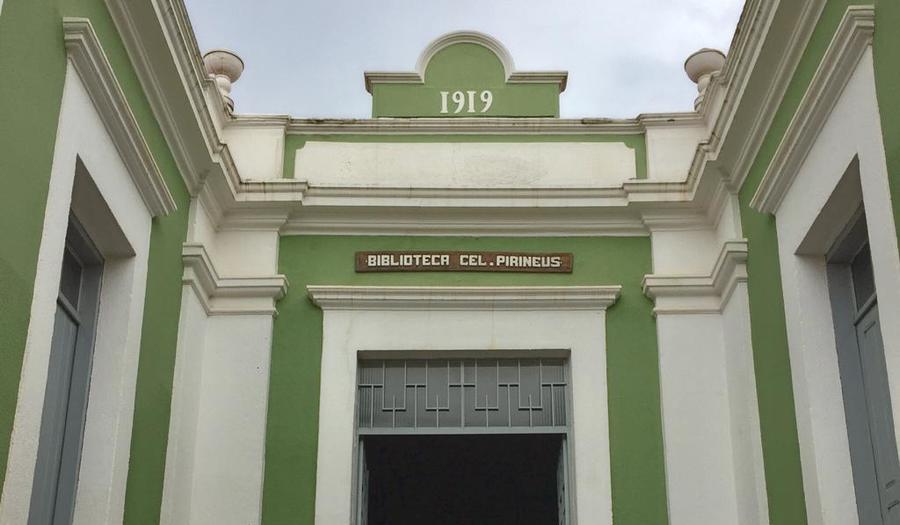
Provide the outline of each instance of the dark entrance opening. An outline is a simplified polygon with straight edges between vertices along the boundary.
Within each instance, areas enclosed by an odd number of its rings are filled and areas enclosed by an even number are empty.
[[[560,515],[558,507],[558,470],[563,436],[553,434],[537,434],[521,435],[501,434],[497,435],[367,436],[363,440],[367,470],[367,513],[366,525],[549,525],[559,523]]]

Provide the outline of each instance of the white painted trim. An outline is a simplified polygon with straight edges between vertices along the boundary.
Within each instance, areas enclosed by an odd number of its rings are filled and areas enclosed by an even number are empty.
[[[393,83],[422,84],[430,60],[440,51],[454,44],[466,43],[480,45],[488,49],[496,55],[503,65],[505,77],[508,83],[554,83],[558,85],[561,93],[566,87],[568,73],[564,71],[520,72],[516,71],[513,60],[509,52],[501,42],[486,34],[474,31],[458,31],[445,34],[432,41],[423,51],[417,61],[414,72],[364,72],[366,90],[372,94],[372,83]]]
[[[184,244],[182,254],[184,269],[182,282],[193,289],[208,315],[240,315],[263,314],[276,315],[275,302],[285,296],[288,285],[287,278],[282,275],[255,277],[221,277],[216,271],[211,259],[203,246],[198,244]]]
[[[178,132],[186,125],[185,111],[173,114],[169,97],[163,97],[155,74],[147,57],[159,50],[155,28],[140,20],[152,15],[144,8],[109,1],[110,10],[123,38],[163,129],[193,194],[199,193],[217,223],[236,214],[247,218],[245,203],[252,202],[255,210],[267,209],[266,214],[282,213],[285,218],[306,206],[323,206],[336,211],[342,207],[377,207],[380,216],[401,214],[421,206],[420,200],[355,198],[306,201],[302,181],[291,185],[262,185],[242,182],[227,147],[223,145],[217,128],[231,122],[222,116],[221,101],[210,103],[207,94],[212,88],[204,72],[181,0],[163,0],[154,12],[161,22],[161,30],[173,54],[205,144],[205,152],[197,147],[198,138]],[[582,133],[594,130],[598,132],[641,133],[648,127],[694,125],[711,117],[694,113],[642,114],[631,120],[599,119],[443,119],[292,120],[285,117],[246,117],[252,121],[286,123],[287,132],[410,133],[452,133]],[[701,143],[686,182],[658,184],[642,181],[626,183],[625,190],[630,202],[643,203],[662,201],[702,210],[710,207],[709,218],[718,217],[722,179],[718,170],[702,185],[700,175],[714,149]],[[317,231],[369,234],[373,232],[334,222],[314,225]],[[443,203],[437,199],[427,199],[428,206],[436,207],[457,205],[476,206],[475,200],[456,199],[453,203]],[[479,224],[468,230],[459,221],[452,230],[459,235],[478,235],[485,225]],[[560,234],[584,234],[585,228],[580,226],[571,232],[549,225],[544,227]],[[435,224],[435,229],[419,228],[422,234],[445,234],[444,224]],[[491,207],[519,206],[517,201],[484,203]],[[382,232],[386,234],[418,226],[413,222]],[[245,228],[240,219],[234,224],[222,224],[227,228]],[[559,207],[577,207],[584,202],[564,202]],[[295,224],[285,229],[302,233],[302,228]],[[594,229],[615,233],[616,226]],[[757,45],[757,40],[742,39],[748,45]],[[512,220],[524,222],[531,218],[523,216]],[[755,16],[746,16],[746,20],[756,21]],[[754,11],[763,8],[755,3]],[[735,69],[726,64],[726,71]]]
[[[772,80],[767,87],[761,106],[757,108],[752,124],[748,128],[747,139],[743,141],[736,157],[730,179],[731,187],[740,188],[746,178],[787,90],[827,1],[823,0],[810,0],[802,3],[801,12],[796,26],[789,34],[789,39],[784,47],[785,51],[778,60]],[[777,5],[772,5],[772,14],[777,13]]]
[[[850,6],[845,13],[836,32],[787,129],[750,204],[755,209],[764,213],[775,213],[818,136],[818,132],[827,120],[863,54],[871,44],[875,26],[875,15],[873,6]]]
[[[222,147],[216,126],[216,116],[223,118],[225,114],[224,100],[205,71],[192,32],[179,27],[176,14],[184,11],[183,3],[178,0],[159,6],[161,2],[139,3],[106,0],[106,5],[127,50],[132,63],[181,174],[192,196],[199,190],[208,175],[206,166],[213,160],[214,154]],[[200,131],[198,138],[194,129],[186,129],[183,122],[184,112],[172,102],[176,97],[159,73],[162,64],[155,55],[158,49],[147,35],[152,29],[147,16],[157,16],[172,45],[168,50],[182,75],[180,84],[193,108],[189,118],[195,122]],[[227,177],[227,165],[223,165],[222,174]],[[208,91],[216,96],[204,96]],[[202,142],[202,149],[197,147],[197,142]]]
[[[415,70],[423,78],[428,65],[433,57],[440,51],[455,44],[468,43],[480,45],[492,51],[502,63],[507,79],[516,69],[511,55],[504,45],[492,36],[476,31],[457,31],[444,34],[435,39],[426,46],[420,55],[416,63]]]
[[[142,327],[152,216],[145,194],[131,175],[114,131],[109,128],[110,116],[100,113],[116,109],[98,104],[85,65],[76,66],[73,57],[68,63],[61,105],[31,306],[31,310],[0,510],[0,523],[27,523],[36,461],[64,245],[70,211],[92,214],[90,223],[84,224],[88,235],[108,240],[109,232],[91,231],[96,224],[122,234],[118,245],[97,243],[105,259],[100,295],[98,318],[74,518],[74,523],[109,524],[122,523],[131,439],[135,388]],[[89,179],[91,198],[73,202],[76,173]],[[102,199],[107,210],[88,209]]]
[[[324,310],[408,310],[412,309],[445,310],[601,310],[613,305],[621,293],[621,286],[532,286],[510,287],[480,287],[334,286],[308,285],[307,289],[312,302]]]
[[[849,216],[847,208],[857,209],[859,193],[842,184],[857,164],[863,205],[869,226],[869,237],[894,420],[900,421],[900,326],[900,261],[877,98],[871,45],[865,47],[848,80],[834,78],[843,88],[820,126],[807,131],[815,135],[810,148],[775,212],[778,248],[799,446],[807,513],[810,525],[854,525],[858,520],[841,383],[826,266],[827,241],[838,238]]]
[[[705,121],[712,129],[710,140],[699,145],[685,182],[660,185],[641,181],[625,184],[631,202],[678,202],[705,212],[712,219],[718,216],[723,184],[733,192],[742,178],[741,169],[733,169],[735,150],[721,156],[723,144],[748,145],[756,140],[746,138],[747,126],[736,126],[733,120],[752,72],[764,82],[782,85],[791,77],[796,64],[793,59],[780,62],[778,67],[757,71],[763,41],[785,42],[779,48],[789,48],[787,55],[797,56],[817,20],[821,1],[806,3],[783,13],[791,30],[770,32],[777,5],[767,2],[751,0],[745,8],[736,37],[723,71],[712,83],[709,95],[698,113],[643,115],[631,120],[599,119],[431,119],[293,120],[286,117],[236,117],[236,119],[285,123],[288,133],[474,133],[555,134],[597,132],[642,133],[647,126],[674,126]],[[227,146],[223,146],[218,127],[229,125],[220,99],[204,71],[182,0],[161,0],[151,8],[109,0],[108,5],[168,141],[193,195],[206,186],[203,198],[216,222],[229,216],[249,200],[257,209],[290,213],[305,206],[303,189],[295,188],[268,193],[256,192],[240,180]],[[164,82],[169,90],[173,82],[159,77],[156,62],[148,60],[163,49],[154,39],[165,38],[193,111],[175,111],[171,96],[165,96],[160,87]],[[326,206],[336,209],[342,206],[368,206],[370,201],[388,215],[419,207],[418,201],[376,202],[359,199],[329,202]],[[318,231],[340,231],[348,233],[371,233],[335,223],[315,226]],[[187,125],[191,118],[197,121],[201,139]],[[160,25],[146,23],[148,15],[158,17]],[[752,134],[762,134],[765,126],[757,126]],[[465,228],[457,227],[458,234],[467,235]],[[442,234],[443,226],[437,226],[434,234]],[[477,236],[481,224],[470,231]],[[435,199],[429,205],[442,206]],[[753,157],[745,152],[740,158]],[[498,202],[490,205],[506,207]]]
[[[471,135],[518,135],[615,134],[641,134],[649,127],[692,127],[703,123],[701,118],[694,112],[675,112],[669,113],[642,114],[632,119],[524,117],[456,117],[452,118],[430,117],[403,118],[399,117],[385,117],[373,119],[307,119],[261,115],[237,115],[232,125],[250,125],[275,124],[284,125],[288,134],[359,134],[398,135],[437,135],[448,134]]]
[[[63,18],[64,39],[68,55],[78,71],[118,151],[143,199],[153,216],[166,215],[176,210],[176,205],[121,88],[90,21],[82,18]]]
[[[602,235],[609,236],[647,236],[647,229],[638,217],[619,216],[604,216],[603,211],[596,208],[574,208],[554,209],[552,214],[545,208],[522,208],[501,210],[482,207],[473,209],[421,208],[414,210],[399,210],[389,213],[373,208],[356,207],[342,210],[316,210],[309,208],[291,216],[280,230],[283,235],[416,235],[439,236],[527,236],[578,237]],[[251,222],[235,217],[227,217],[223,223],[230,228],[252,228]]]
[[[573,522],[611,525],[612,515],[606,377],[605,310],[618,293],[619,287],[530,287],[440,288],[404,287],[309,287],[310,294],[323,308],[323,325],[315,520],[316,525],[352,524],[353,473],[357,442],[355,428],[356,371],[359,353],[414,352],[427,357],[430,351],[445,357],[452,352],[462,352],[471,357],[471,351],[514,350],[533,355],[569,350],[573,406],[572,446],[575,484]]]
[[[724,243],[710,275],[695,276],[689,275],[645,275],[642,284],[644,294],[657,302],[653,313],[698,313],[702,312],[717,313],[722,311],[738,284],[747,282],[746,262],[748,253],[747,241],[743,239],[728,241]]]

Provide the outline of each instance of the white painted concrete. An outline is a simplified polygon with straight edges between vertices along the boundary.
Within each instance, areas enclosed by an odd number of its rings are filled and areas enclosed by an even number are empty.
[[[765,472],[752,345],[748,294],[746,282],[740,282],[724,306],[721,317],[726,379],[728,390],[729,420],[734,481],[737,498],[737,514],[740,519],[737,524],[769,524]]]
[[[51,337],[69,209],[78,207],[71,201],[77,158],[81,159],[90,177],[126,239],[128,245],[115,248],[115,254],[103,253],[107,260],[103,277],[79,482],[74,521],[87,524],[118,523],[122,521],[133,415],[134,391],[142,321],[151,223],[150,215],[81,80],[70,64],[67,70],[38,262],[34,293],[5,482],[0,507],[0,523],[27,523],[46,381]],[[121,258],[121,253],[134,252],[134,257]]]
[[[416,351],[426,355],[430,351],[480,350],[488,354],[492,350],[569,350],[573,401],[574,463],[576,518],[582,524],[607,525],[612,523],[606,376],[605,311],[558,311],[444,310],[326,310],[324,314],[315,517],[315,525],[345,525],[352,522],[352,487],[356,443],[355,422],[357,351]]]
[[[229,150],[242,180],[264,180],[279,179],[283,177],[284,155],[284,125],[257,125],[251,126],[232,123],[224,128],[223,133],[224,142],[228,145]]]
[[[617,187],[636,176],[634,150],[620,143],[348,143],[310,141],[296,153],[294,178],[314,186],[417,188],[595,188]]]
[[[187,238],[190,243],[203,245],[215,265],[216,269],[222,277],[273,275],[278,272],[278,253],[279,235],[276,225],[270,229],[260,228],[246,230],[234,229],[218,229],[199,199],[193,199],[191,205]]]
[[[260,283],[277,270],[277,231],[220,231],[215,228],[199,199],[193,199],[191,206],[187,243],[205,248],[211,265],[208,270],[221,277],[237,277],[207,284],[205,288],[191,282],[201,270],[186,263],[174,380],[161,517],[163,525],[236,523],[251,524],[260,523],[269,373],[273,318],[273,297]],[[203,306],[211,301],[219,307],[210,311]],[[222,290],[218,285],[228,286],[234,290]]]
[[[725,246],[735,250],[743,245],[736,196],[727,196],[721,213],[714,225],[689,227],[655,227],[651,233],[654,275],[645,279],[645,291],[655,299],[660,370],[661,406],[666,467],[667,497],[671,525],[719,524],[768,525],[768,511],[752,349],[751,345],[744,251],[734,251],[734,264],[720,264]]]
[[[190,523],[191,517],[196,448],[203,445],[197,442],[197,428],[199,421],[201,405],[202,365],[206,346],[207,316],[199,299],[191,287],[183,286],[172,396],[163,493],[160,523],[166,525]]]
[[[692,525],[700,523],[724,523],[746,525],[763,525],[768,523],[768,514],[754,369],[750,344],[749,307],[745,282],[739,282],[720,311],[710,310],[690,294],[669,296],[666,301],[669,306],[657,314],[657,332],[660,358],[660,381],[669,517],[671,525]]]
[[[233,316],[214,316],[209,319],[200,377],[192,485],[190,503],[190,520],[181,523],[204,524],[254,524],[260,522],[261,513],[269,371],[272,334],[272,317],[263,315],[237,315]]]
[[[663,420],[669,511],[671,525],[691,525],[699,523],[741,523],[738,511],[730,428],[730,409],[721,316],[714,314],[666,314],[657,316],[660,364],[661,405]]]
[[[162,524],[181,524],[260,523],[262,491],[270,356],[272,337],[272,315],[263,313],[208,316],[192,286],[183,287],[182,312],[176,362],[161,519]]]
[[[660,230],[654,229],[651,233],[651,245],[653,269],[653,274],[676,275],[709,275],[721,248],[721,244],[714,230],[710,228],[684,230]]]
[[[900,421],[900,322],[900,261],[890,199],[880,123],[876,102],[872,58],[870,48],[862,58],[827,120],[796,177],[776,212],[781,267],[805,493],[810,525],[845,525],[858,523],[837,357],[823,256],[797,256],[796,252],[854,157],[859,157],[859,174],[867,217],[887,367],[889,376],[895,421]]]
[[[647,163],[647,173],[648,179],[656,181],[686,181],[698,144],[709,137],[703,121],[694,126],[668,126],[658,127],[648,126],[646,133]]]
[[[207,245],[211,248],[211,256],[215,262],[217,269],[223,277],[251,275],[273,275],[278,273],[278,255],[279,235],[277,230],[273,229],[268,231],[237,231],[231,230],[219,231],[212,242]]]

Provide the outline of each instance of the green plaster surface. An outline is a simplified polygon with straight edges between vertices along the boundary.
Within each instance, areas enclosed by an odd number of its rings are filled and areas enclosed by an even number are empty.
[[[649,238],[629,237],[583,238],[504,238],[287,236],[281,239],[279,270],[291,281],[291,289],[279,304],[274,329],[266,445],[263,522],[268,525],[288,523],[313,525],[314,514],[322,328],[323,313],[309,301],[305,289],[307,285],[591,285],[622,284],[623,294],[607,315],[607,367],[614,524],[619,525],[667,524],[667,515],[655,322],[651,314],[652,304],[641,293],[641,278],[651,271]],[[420,273],[361,274],[354,273],[354,252],[358,250],[472,250],[574,252],[574,273],[570,274]]]
[[[900,54],[900,3],[896,0],[876,0],[876,22],[873,48],[876,86],[886,159],[890,191],[893,207],[895,228],[898,229],[898,243],[900,243],[900,96],[900,67],[898,67],[898,54]]]
[[[0,18],[0,150],[0,172],[5,188],[0,194],[0,224],[4,229],[3,240],[0,244],[0,481],[5,475],[10,436],[12,429],[26,337],[54,143],[65,69],[65,60],[60,22],[56,6],[49,2],[31,2],[23,0],[5,0]]]
[[[294,178],[296,154],[307,142],[314,141],[372,143],[378,142],[391,143],[515,143],[560,142],[570,143],[585,142],[599,142],[622,143],[634,151],[635,156],[636,178],[644,180],[647,176],[646,140],[644,133],[626,134],[610,134],[597,133],[577,135],[387,135],[349,134],[289,134],[285,136],[284,157],[284,178]]]
[[[458,43],[445,48],[435,54],[427,66],[425,73],[424,84],[412,83],[372,83],[372,117],[557,117],[559,113],[559,85],[551,82],[542,83],[512,84],[506,82],[506,74],[499,58],[489,49],[478,44]],[[441,113],[442,105],[441,91],[453,92],[475,90],[475,112],[469,112],[468,100],[460,113],[455,113],[456,105],[448,96],[447,113]],[[483,105],[479,97],[483,90],[491,90],[493,101],[487,112],[482,112]]]
[[[111,19],[102,0],[4,0],[0,24],[0,123],[0,173],[7,188],[0,195],[0,222],[8,232],[0,246],[0,380],[0,477],[4,476],[31,304],[32,292],[67,61],[62,32],[63,16],[89,17],[179,209],[173,215],[153,220],[146,294],[125,515],[125,523],[158,523],[159,518],[181,289],[181,245],[185,237],[189,199],[182,180]]]
[[[743,230],[749,242],[748,270],[749,276],[749,296],[753,347],[770,519],[771,525],[801,525],[807,523],[791,372],[778,251],[776,224],[773,216],[756,212],[749,204],[848,6],[854,3],[844,0],[830,0],[824,9],[801,59],[739,195]],[[893,46],[893,58],[900,47],[895,30],[886,46]],[[888,76],[896,83],[897,73],[895,68]],[[900,132],[896,120],[892,123],[895,132]],[[880,53],[876,42],[876,56]],[[895,17],[898,10],[892,6]]]

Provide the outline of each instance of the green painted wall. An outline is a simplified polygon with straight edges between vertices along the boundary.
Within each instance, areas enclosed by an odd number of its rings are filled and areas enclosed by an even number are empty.
[[[554,83],[508,84],[502,63],[491,50],[478,44],[460,43],[446,47],[433,56],[426,69],[424,84],[400,83],[372,83],[372,117],[557,117],[559,113],[559,85]],[[470,113],[467,95],[461,113],[454,113],[458,105],[452,102],[451,93],[460,90],[464,92],[468,90],[477,91],[472,106],[475,111]],[[483,90],[490,90],[493,97],[492,103],[487,111],[482,112],[483,104],[479,97]],[[442,113],[442,100],[441,91],[448,91],[447,113]]]
[[[848,6],[856,3],[845,0],[830,0],[826,5],[740,193],[741,214],[744,232],[750,243],[748,266],[752,336],[771,525],[801,525],[807,522],[799,449],[779,261],[775,217],[751,210],[749,204]],[[900,22],[900,6],[894,0],[882,0],[877,6],[876,37],[875,41],[876,77],[880,94],[882,117],[896,217],[898,210],[897,201],[900,190],[900,110],[895,94],[900,86],[900,75],[896,67],[896,54],[900,47],[900,34],[895,30]]]
[[[900,51],[900,2],[893,0],[876,0],[876,24],[873,48],[876,86],[887,165],[890,189],[893,206],[895,226],[898,230],[898,242],[900,242],[900,96],[900,69],[897,56]]]
[[[652,303],[641,294],[641,278],[652,270],[649,238],[627,237],[582,238],[504,238],[287,236],[281,239],[279,267],[292,284],[288,294],[278,305],[279,316],[275,319],[266,444],[263,520],[264,524],[313,524],[314,511],[322,324],[322,313],[306,296],[305,287],[310,284],[383,285],[623,285],[623,295],[608,313],[607,324],[609,411],[614,523],[618,525],[666,524],[667,518],[655,321],[651,314]],[[355,250],[520,250],[574,252],[575,273],[554,275],[454,273],[355,274],[353,266]]]
[[[386,135],[346,134],[286,134],[283,177],[293,179],[294,173],[296,152],[310,141],[348,142],[371,143],[379,142],[390,143],[516,143],[549,142],[609,142],[622,143],[634,150],[636,172],[634,177],[644,180],[647,176],[646,142],[644,133],[634,134],[611,134],[596,133],[576,135]]]
[[[162,486],[181,287],[181,245],[185,237],[189,199],[182,180],[102,0],[4,0],[0,22],[0,123],[0,173],[7,188],[0,195],[0,223],[7,227],[0,249],[0,344],[0,477],[4,476],[31,303],[32,292],[66,66],[61,20],[65,15],[90,18],[152,152],[180,209],[172,215],[153,221],[144,318],[126,508],[126,523],[158,523]]]

